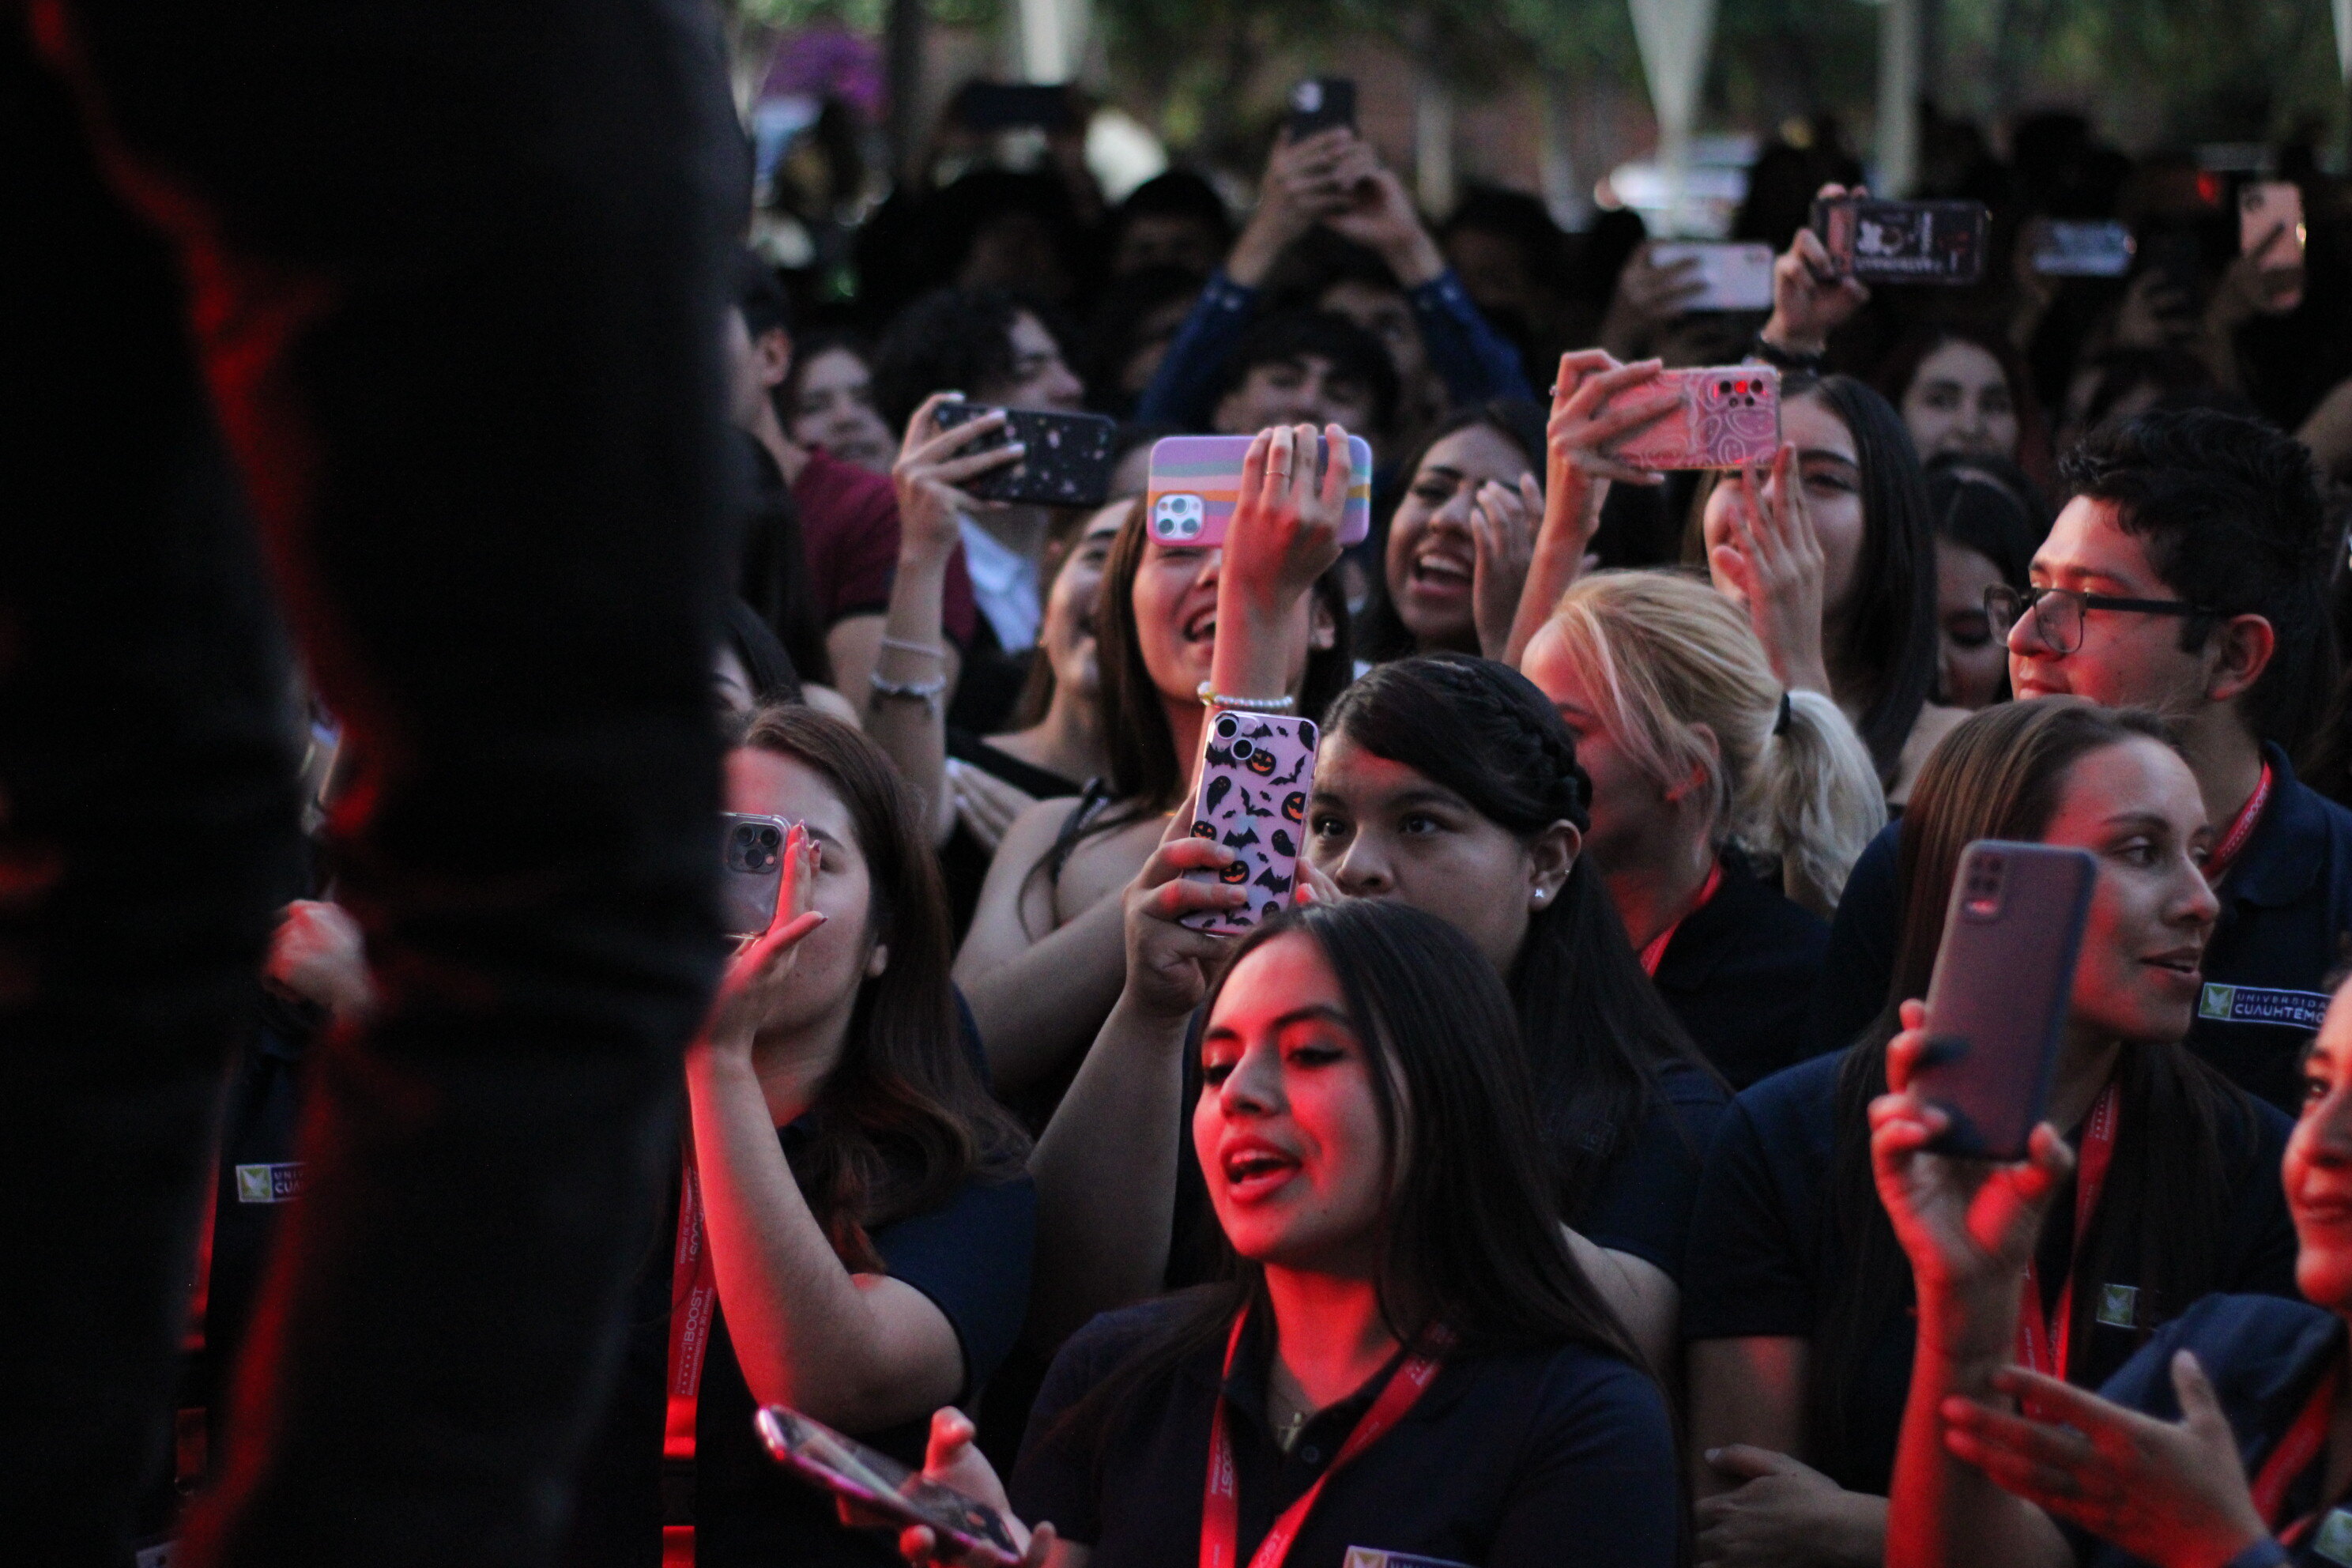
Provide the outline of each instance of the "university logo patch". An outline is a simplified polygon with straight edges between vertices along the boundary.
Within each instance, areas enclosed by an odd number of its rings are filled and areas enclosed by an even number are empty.
[[[299,1197],[301,1183],[302,1163],[240,1164],[235,1167],[237,1200],[242,1205],[284,1203]]]
[[[2219,1022],[2275,1026],[2301,1030],[2315,1030],[2328,999],[2325,994],[2297,990],[2209,984],[2202,987],[2198,1010],[2200,1017]]]
[[[2102,1287],[2095,1320],[2100,1324],[2128,1330],[2136,1326],[2137,1288],[2133,1286],[2108,1284]]]

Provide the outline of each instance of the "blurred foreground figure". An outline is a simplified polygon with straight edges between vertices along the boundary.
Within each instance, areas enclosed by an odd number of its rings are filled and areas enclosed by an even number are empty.
[[[182,1540],[180,1563],[525,1563],[546,1558],[618,1349],[615,1319],[675,1131],[678,1047],[700,1012],[720,953],[707,885],[717,773],[709,695],[721,513],[720,264],[743,186],[715,36],[689,0],[576,0],[552,5],[11,2],[0,17],[0,204],[16,216],[0,270],[8,348],[0,362],[0,1510],[14,1562],[128,1565],[132,1492],[166,1460],[170,1394],[226,1059],[247,1018],[264,936],[291,886],[296,826],[285,674],[288,625],[360,762],[331,832],[343,902],[362,923],[381,1007],[320,1053],[302,1140],[305,1184],[268,1281],[230,1415],[236,1446]]]

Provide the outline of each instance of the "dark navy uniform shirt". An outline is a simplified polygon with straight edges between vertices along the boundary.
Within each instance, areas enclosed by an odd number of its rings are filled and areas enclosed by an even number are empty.
[[[2352,813],[2297,782],[2284,752],[2267,743],[2263,749],[2273,773],[2273,794],[2251,839],[2218,889],[2222,910],[2204,958],[2202,992],[2188,1043],[2192,1050],[2251,1093],[2294,1115],[2302,1097],[2295,1065],[2326,1004],[2320,981],[2338,962],[2344,934],[2352,928]],[[1885,1005],[1901,921],[1895,852],[1897,825],[1890,825],[1857,861],[1838,911],[1809,1019],[1813,1048],[1840,1049],[1856,1037]]]
[[[1680,1509],[1674,1433],[1663,1396],[1650,1376],[1618,1359],[1578,1345],[1451,1359],[1396,1426],[1331,1479],[1295,1541],[1286,1568],[1341,1568],[1356,1548],[1427,1562],[1502,1568],[1664,1568],[1676,1561]],[[1198,1568],[1210,1425],[1222,1389],[1236,1466],[1239,1561],[1246,1563],[1279,1513],[1321,1478],[1388,1374],[1308,1421],[1286,1456],[1274,1441],[1264,1398],[1272,1345],[1255,1320],[1244,1334],[1231,1380],[1223,1379],[1223,1335],[1124,1401],[1101,1423],[1061,1418],[1118,1367],[1168,1331],[1192,1301],[1180,1295],[1101,1316],[1066,1344],[1047,1376],[1010,1491],[1014,1512],[1025,1521],[1051,1521],[1064,1537],[1092,1548],[1093,1561],[1123,1568]]]
[[[1835,1093],[1843,1054],[1805,1062],[1745,1090],[1734,1100],[1709,1157],[1692,1222],[1681,1304],[1685,1340],[1759,1337],[1813,1339],[1830,1289],[1853,1268],[1853,1251],[1832,1218],[1831,1187],[1836,1142]],[[2219,1132],[2223,1168],[2235,1173],[2225,1197],[2215,1279],[2220,1289],[2293,1296],[2296,1242],[2277,1174],[2289,1124],[2273,1107],[2253,1101],[2251,1118],[2226,1118]],[[1904,1295],[1862,1342],[1815,1349],[1850,1361],[1842,1438],[1808,1461],[1851,1490],[1885,1492],[1909,1382],[1916,1327],[1906,1270]],[[2070,1353],[2069,1381],[2095,1387],[2132,1355],[2150,1331],[2131,1231],[2116,1249],[2113,1277],[2096,1282],[2101,1304],[2092,1333]],[[2039,1271],[2054,1293],[2064,1278],[2072,1243],[2072,1181],[2056,1194],[2041,1244]]]
[[[2231,1426],[2247,1476],[2254,1475],[2299,1414],[2322,1375],[2347,1354],[2345,1323],[2334,1315],[2305,1303],[2262,1296],[2217,1295],[2204,1298],[2155,1335],[2099,1391],[2109,1401],[2168,1422],[2181,1419],[2168,1364],[2177,1350],[2192,1351],[2209,1378]],[[2085,1568],[2142,1568],[2142,1561],[2069,1526],[2063,1526]],[[2287,1489],[2284,1518],[2295,1519],[2318,1509],[2324,1456]],[[2289,1556],[2297,1564],[2334,1562],[2314,1552],[2319,1531],[2306,1532]]]
[[[697,1410],[697,1445],[690,1505],[699,1568],[773,1568],[814,1564],[896,1568],[895,1543],[882,1534],[841,1526],[829,1493],[787,1475],[768,1458],[753,1429],[755,1405],[734,1355],[722,1309],[715,1316]],[[663,1452],[678,1181],[672,1175],[664,1221],[638,1274],[623,1372],[602,1432],[583,1471],[570,1546],[561,1559],[570,1568],[658,1568],[665,1515]],[[970,1181],[940,1208],[878,1228],[870,1237],[890,1276],[921,1291],[948,1318],[963,1352],[966,1384],[957,1401],[970,1400],[1010,1350],[1025,1314],[1035,1220],[1034,1189],[1025,1175],[1003,1184]],[[929,1413],[887,1432],[851,1434],[912,1466],[922,1463]],[[807,1131],[803,1121],[779,1131],[788,1150]]]
[[[1653,979],[1660,994],[1701,1051],[1736,1091],[1810,1055],[1803,1023],[1830,934],[1827,924],[1761,879],[1735,851],[1721,856],[1722,879],[1714,899],[1686,916],[1669,942]]]

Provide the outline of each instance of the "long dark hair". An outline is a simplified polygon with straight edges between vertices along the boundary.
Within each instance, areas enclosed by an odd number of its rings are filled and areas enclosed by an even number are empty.
[[[1825,650],[1832,668],[1854,672],[1868,681],[1867,698],[1855,729],[1871,753],[1884,784],[1892,787],[1898,774],[1902,751],[1932,689],[1939,664],[1935,614],[1937,578],[1927,494],[1916,450],[1896,411],[1865,384],[1847,375],[1818,378],[1800,374],[1783,378],[1782,401],[1818,395],[1843,422],[1855,441],[1864,524],[1853,589],[1835,644]],[[1697,489],[1685,541],[1685,563],[1704,570],[1707,563],[1700,520],[1718,475],[1710,475]]]
[[[1898,412],[1926,359],[1950,342],[1975,347],[1995,360],[2006,384],[2019,428],[2018,447],[2010,458],[2037,489],[2048,490],[2056,476],[2049,424],[2034,389],[2032,374],[2024,359],[2005,335],[1961,323],[1941,323],[1913,328],[1888,351],[1870,380],[1873,385]]]
[[[1712,1073],[1639,966],[1619,917],[1588,857],[1580,856],[1550,905],[1534,913],[1507,983],[1538,1095],[1539,1125],[1555,1167],[1555,1209],[1564,1216],[1578,1214],[1596,1180],[1640,1125],[1664,1067],[1675,1059]],[[1588,832],[1591,781],[1576,761],[1574,739],[1549,701],[1525,677],[1497,662],[1461,654],[1411,657],[1377,667],[1344,693],[1329,713],[1328,729],[1375,755],[1409,767],[1462,797],[1478,814],[1526,839],[1562,820]]]
[[[1443,1321],[1474,1354],[1579,1343],[1646,1370],[1643,1361],[1568,1248],[1557,1220],[1524,1052],[1517,1048],[1510,1002],[1491,965],[1465,935],[1441,919],[1392,900],[1360,900],[1288,910],[1260,924],[1239,942],[1203,1012],[1212,1017],[1224,982],[1258,946],[1296,932],[1312,940],[1339,982],[1349,1020],[1367,1052],[1382,1133],[1384,1189],[1393,1194],[1384,1217],[1376,1281],[1389,1330],[1408,1342],[1427,1322]],[[1234,1256],[1220,1237],[1223,1279],[1192,1291],[1174,1324],[1076,1405],[1063,1420],[1098,1431],[1227,1331],[1237,1310],[1268,1313],[1262,1267]]]
[[[793,1157],[793,1174],[838,1256],[853,1270],[883,1271],[870,1231],[943,1205],[967,1179],[1009,1180],[1022,1172],[1030,1142],[1016,1122],[990,1098],[958,1038],[959,1026],[950,979],[951,950],[942,884],[912,796],[880,748],[857,730],[805,707],[764,708],[748,721],[740,745],[795,759],[824,775],[849,812],[873,889],[866,941],[889,944],[888,971],[860,982],[844,1052],[811,1107],[814,1136]]]
[[[1387,542],[1394,518],[1428,454],[1441,440],[1476,426],[1490,429],[1518,449],[1542,484],[1546,465],[1546,415],[1538,405],[1521,399],[1498,399],[1457,411],[1444,418],[1396,468],[1401,483],[1374,528],[1370,592],[1356,626],[1355,646],[1360,656],[1375,664],[1415,653],[1414,637],[1402,622],[1387,583],[1385,566]]]
[[[1149,542],[1144,509],[1139,505],[1128,518],[1108,557],[1096,612],[1101,714],[1109,768],[1102,785],[1111,808],[1074,821],[1038,868],[1050,879],[1056,878],[1078,840],[1178,806],[1192,762],[1179,755],[1160,690],[1145,662],[1134,616],[1133,589]],[[1317,721],[1352,677],[1353,663],[1344,587],[1336,566],[1316,581],[1312,596],[1330,618],[1335,638],[1328,649],[1310,649],[1298,698],[1298,711]]]
[[[1911,1273],[1877,1196],[1869,1162],[1867,1106],[1885,1087],[1885,1057],[1897,1002],[1925,996],[1961,850],[1978,837],[2039,841],[2058,807],[2068,775],[2085,755],[2142,738],[2172,744],[2161,721],[2147,713],[2103,709],[2075,698],[2048,698],[1990,706],[1953,729],[1920,772],[1901,826],[1898,860],[1904,917],[1886,1012],[1841,1064],[1835,1092],[1837,1137],[1830,1191],[1834,1256],[1852,1259],[1831,1278],[1812,1341],[1809,1426],[1826,1454],[1843,1447],[1844,1415],[1862,1347],[1911,1291]],[[2251,1126],[2256,1113],[2246,1095],[2177,1042],[2129,1043],[2119,1063],[2120,1125],[2109,1181],[2085,1237],[2078,1239],[2083,1278],[2105,1279],[2128,1235],[2141,1261],[2141,1336],[2215,1287],[2227,1186],[2252,1173],[2227,1167],[2220,1134],[2225,1121]],[[2098,1292],[2075,1295],[2073,1342],[2088,1342]],[[2072,1204],[2071,1179],[2053,1201]]]

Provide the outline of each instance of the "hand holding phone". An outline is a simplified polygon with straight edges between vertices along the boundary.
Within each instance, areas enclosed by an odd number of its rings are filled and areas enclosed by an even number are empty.
[[[1198,911],[1180,917],[1179,923],[1201,931],[1234,934],[1261,923],[1290,901],[1302,847],[1318,731],[1312,720],[1213,709],[1202,733],[1203,751],[1189,832],[1235,851],[1237,858],[1219,871],[1190,870],[1183,875],[1192,881],[1215,880],[1247,891],[1250,901],[1244,908]]]
[[[1768,310],[1771,307],[1774,256],[1769,246],[1753,243],[1657,242],[1648,247],[1649,265],[1663,271],[1689,261],[1689,280],[1698,287],[1680,302],[1681,310],[1698,311],[1741,311]]]
[[[952,429],[994,412],[1003,415],[1003,426],[963,448],[967,455],[978,456],[1017,443],[1024,448],[1021,459],[970,479],[961,488],[974,499],[1020,504],[1087,508],[1098,507],[1107,500],[1115,468],[1116,422],[1099,416],[993,407],[960,399],[940,403],[934,419],[942,430]]]
[[[2251,182],[2240,191],[2241,253],[2252,259],[2263,277],[2263,307],[2275,313],[2292,310],[2301,303],[2303,289],[2299,276],[2305,264],[2305,230],[2301,188],[2289,181]]]
[[[1725,469],[1770,464],[1778,449],[1780,437],[1780,372],[1769,366],[1742,365],[1663,371],[1643,390],[1644,394],[1673,392],[1679,399],[1673,408],[1654,423],[1626,437],[1613,454],[1618,462],[1638,470]]]
[[[2120,222],[2044,220],[2034,226],[2030,252],[2031,267],[2037,275],[2050,277],[2121,278],[2130,270],[2137,247],[2131,230]]]
[[[930,1530],[942,1558],[987,1568],[1020,1568],[1024,1557],[1003,1513],[995,1507],[931,1479],[888,1457],[785,1406],[769,1405],[754,1417],[757,1429],[772,1459],[801,1479],[833,1492],[856,1512],[887,1520],[899,1528],[915,1527]]]
[[[1989,234],[1989,209],[1982,203],[1965,201],[1893,201],[1843,195],[1815,201],[1811,224],[1838,275],[1868,283],[1972,286],[1982,278]]]
[[[1979,839],[1960,857],[1926,1005],[1927,1046],[1910,1082],[1909,1092],[1944,1113],[1948,1123],[1930,1146],[1939,1152],[2008,1162],[2025,1158],[2031,1133],[2044,1115],[2097,868],[2094,858],[2079,848]]]
[[[1333,127],[1357,128],[1357,85],[1351,78],[1316,78],[1301,80],[1292,88],[1283,128],[1286,140],[1296,142]]]
[[[1170,547],[1211,548],[1222,546],[1241,494],[1243,470],[1253,436],[1171,437],[1155,443],[1151,451],[1146,499],[1148,535],[1157,542]],[[1370,534],[1372,458],[1367,441],[1350,435],[1346,444],[1350,475],[1339,541],[1343,547],[1361,542]],[[1313,459],[1318,482],[1329,461],[1329,443],[1318,438]]]
[[[721,893],[722,928],[729,937],[739,940],[758,936],[769,929],[773,921],[784,871],[784,847],[793,824],[778,816],[719,813],[721,830]]]

